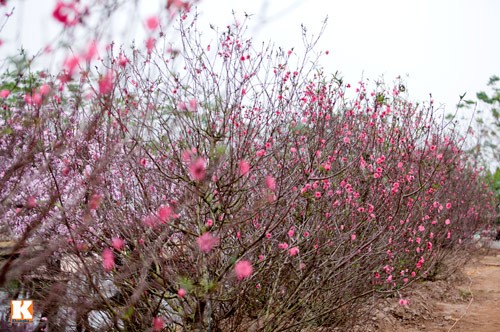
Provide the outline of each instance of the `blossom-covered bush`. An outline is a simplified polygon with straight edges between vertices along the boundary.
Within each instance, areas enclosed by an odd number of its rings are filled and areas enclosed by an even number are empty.
[[[245,33],[245,22],[235,23],[207,38],[197,25],[197,19],[185,2],[167,2],[168,18],[178,18],[176,26],[179,42],[168,43],[172,37],[162,31],[157,17],[144,22],[149,34],[143,46],[126,49],[110,45],[101,51],[95,42],[82,54],[69,56],[58,74],[8,71],[1,81],[0,190],[1,226],[16,243],[11,256],[0,265],[0,286],[42,278],[41,285],[32,289],[38,311],[55,330],[69,324],[80,330],[97,328],[128,331],[197,330],[238,331],[256,330],[281,331],[344,325],[354,319],[357,307],[369,297],[392,295],[431,273],[450,248],[467,245],[473,233],[489,224],[492,209],[491,198],[472,163],[462,151],[463,137],[434,109],[433,102],[412,103],[399,79],[392,84],[349,83],[324,73],[316,60],[312,43],[306,45],[306,54],[255,43]],[[77,6],[77,1],[58,4],[53,15],[67,29],[78,29],[81,18],[64,14]]]

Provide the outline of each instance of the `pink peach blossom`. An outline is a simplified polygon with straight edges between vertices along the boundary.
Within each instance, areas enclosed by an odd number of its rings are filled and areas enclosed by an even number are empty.
[[[160,221],[164,223],[169,221],[172,215],[172,210],[170,206],[161,206],[158,210],[157,215],[158,213],[158,219],[159,217]]]
[[[154,317],[153,319],[152,328],[154,332],[158,332],[164,329],[164,322],[162,318],[160,317]]]
[[[288,247],[288,243],[279,243],[278,246],[280,249],[287,249]]]
[[[197,100],[193,98],[189,100],[189,110],[193,112],[196,111],[197,105]]]
[[[276,180],[271,176],[269,175],[265,177],[266,186],[271,190],[274,191],[276,188]]]
[[[240,175],[244,175],[248,174],[250,169],[250,165],[248,161],[242,160],[239,163],[239,171]]]
[[[119,251],[123,249],[124,247],[125,241],[123,239],[116,237],[112,239],[112,245],[114,249]]]
[[[29,197],[28,198],[26,204],[27,208],[32,209],[36,207],[37,206],[37,202],[35,197],[31,196]]]
[[[96,41],[92,41],[89,45],[86,52],[83,56],[83,58],[86,60],[84,61],[90,62],[93,58],[97,56],[97,43]]]
[[[201,181],[205,178],[206,172],[206,161],[202,158],[200,157],[190,163],[189,168],[189,172],[192,178],[196,181]]]
[[[62,1],[58,1],[54,10],[52,14],[55,19],[67,27],[76,25],[79,21],[80,14],[76,6],[76,2],[71,2],[67,3]]]
[[[40,86],[39,91],[41,95],[47,95],[50,91],[50,86],[47,84],[42,84],[44,85]]]
[[[187,293],[188,292],[184,289],[182,288],[179,288],[177,294],[180,298],[183,298]]]
[[[145,44],[148,54],[151,54],[156,44],[156,39],[150,37],[146,40]]]
[[[241,260],[235,264],[234,269],[236,275],[239,280],[242,280],[251,276],[253,272],[253,268],[250,262],[246,260]]]
[[[409,302],[407,299],[400,299],[399,302],[400,305],[403,306],[408,306]]]
[[[197,238],[197,242],[199,247],[201,251],[206,253],[210,252],[213,248],[213,247],[217,245],[219,241],[217,237],[213,237],[211,233],[209,232],[204,233],[204,234]]]
[[[298,254],[299,252],[299,251],[298,247],[293,247],[288,250],[290,256],[294,256]]]
[[[10,95],[10,91],[6,89],[4,89],[0,91],[0,98],[6,99],[4,98],[6,98]]]
[[[153,31],[157,29],[159,25],[159,20],[157,16],[151,16],[147,18],[145,22],[146,26],[149,30]]]
[[[103,267],[106,272],[108,272],[115,268],[115,262],[114,255],[111,249],[107,248],[105,249],[104,249],[102,253]]]
[[[99,79],[98,85],[99,87],[98,92],[101,96],[102,95],[108,94],[112,92],[114,85],[114,79],[113,74],[110,70],[104,76]]]
[[[90,210],[95,210],[100,206],[102,199],[101,195],[99,194],[93,194],[90,199],[88,204]]]

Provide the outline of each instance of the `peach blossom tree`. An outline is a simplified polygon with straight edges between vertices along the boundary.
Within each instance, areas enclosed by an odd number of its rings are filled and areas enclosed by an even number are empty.
[[[0,286],[8,288],[14,298],[24,288],[37,300],[38,330],[53,329],[140,331],[196,330],[203,331],[295,331],[347,325],[354,321],[360,305],[377,296],[396,296],[415,281],[427,277],[452,249],[466,246],[474,233],[490,224],[493,203],[470,156],[461,151],[464,138],[429,102],[412,104],[399,78],[391,84],[349,83],[323,72],[314,48],[315,41],[306,39],[305,53],[257,44],[245,33],[246,21],[234,23],[208,37],[201,33],[196,14],[186,1],[168,1],[161,15],[149,17],[144,24],[148,34],[143,44],[128,49],[111,44],[101,49],[97,40],[81,52],[67,55],[58,73],[30,72],[28,63],[22,72],[7,72],[1,80],[0,191],[1,227],[16,243],[0,267]],[[77,1],[58,1],[52,16],[68,31],[99,28],[82,24],[94,10]],[[178,41],[171,40],[162,17],[167,17]]]

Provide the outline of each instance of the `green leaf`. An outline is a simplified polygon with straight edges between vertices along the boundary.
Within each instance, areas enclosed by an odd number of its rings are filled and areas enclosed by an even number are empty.
[[[500,82],[500,77],[499,77],[495,75],[494,75],[492,76],[491,76],[489,80],[488,85],[489,86],[495,85],[499,80]]]
[[[216,148],[216,152],[217,156],[221,156],[225,154],[226,150],[226,146],[224,145],[218,145]]]
[[[236,263],[237,259],[237,258],[236,256],[232,256],[230,259],[230,264],[233,265]]]
[[[211,291],[215,289],[216,285],[216,283],[215,282],[211,280],[203,279],[200,283],[205,293],[209,293]]]
[[[495,108],[494,107],[491,111],[494,118],[497,119],[500,117],[500,112]]]
[[[189,292],[193,290],[194,286],[193,282],[187,277],[180,277],[179,281],[178,282],[181,288],[182,288]]]
[[[130,307],[128,307],[124,314],[122,318],[126,320],[129,320],[133,314],[135,310],[136,309],[132,306]]]
[[[478,99],[486,103],[491,104],[492,102],[491,100],[485,92],[481,91],[476,94],[476,95]]]
[[[6,127],[2,130],[1,134],[2,132],[2,135],[11,135],[13,133],[13,129],[10,127]]]

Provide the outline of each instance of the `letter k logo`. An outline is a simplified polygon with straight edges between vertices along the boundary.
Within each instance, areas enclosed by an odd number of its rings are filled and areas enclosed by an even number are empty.
[[[11,303],[11,321],[15,322],[16,321],[22,321],[31,322],[33,319],[33,301],[31,300],[12,300]]]

